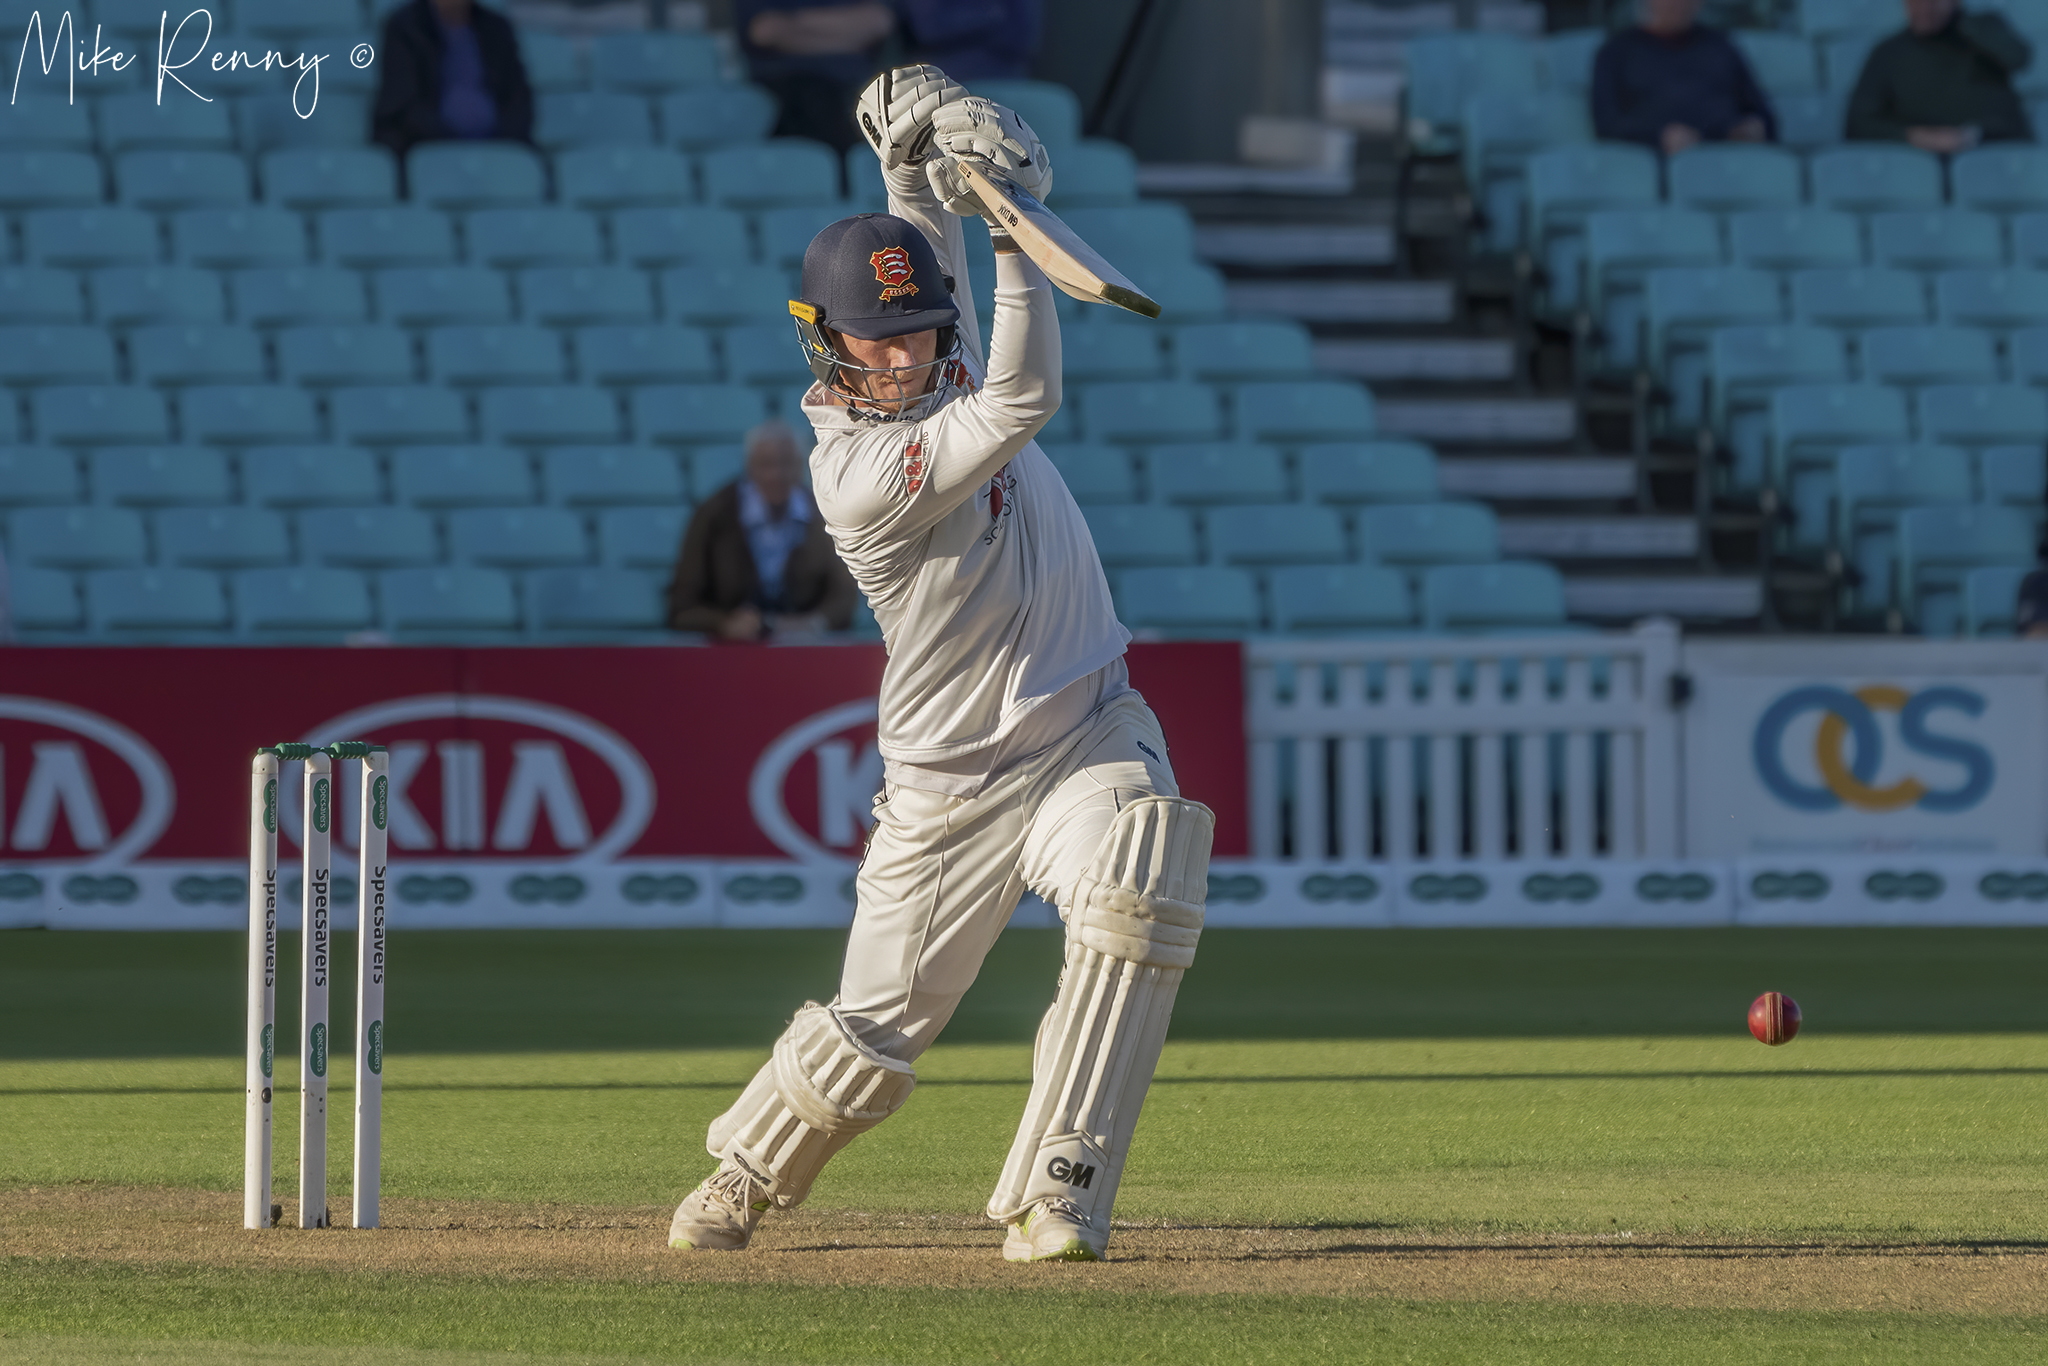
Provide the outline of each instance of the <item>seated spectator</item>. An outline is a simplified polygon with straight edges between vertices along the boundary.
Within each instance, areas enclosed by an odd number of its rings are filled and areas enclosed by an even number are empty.
[[[808,138],[829,144],[843,155],[857,138],[852,109],[861,89],[877,70],[880,44],[895,30],[895,10],[876,0],[734,0],[734,20],[753,80],[771,91],[780,101],[780,115],[773,134]]]
[[[955,0],[899,0],[911,48],[907,61],[937,65],[955,80],[971,86],[975,80],[1028,78],[1030,60],[1039,49],[1043,25],[1043,0],[976,0],[975,4]]]
[[[1878,44],[1869,52],[1848,106],[1845,135],[1851,140],[1904,141],[1929,152],[1953,154],[1987,141],[2032,139],[2028,116],[2012,86],[2012,76],[2029,64],[2033,51],[2000,14],[1991,11],[1962,13],[1956,0],[1905,0],[1907,28]]]
[[[2018,590],[2015,614],[2015,633],[2022,639],[2048,639],[2048,569],[2036,568],[2023,578]]]
[[[769,421],[747,434],[744,475],[711,495],[695,512],[686,532],[668,594],[668,625],[673,629],[702,632],[730,640],[758,640],[769,634],[842,630],[849,626],[858,593],[826,532],[814,504],[799,482],[801,464],[793,431],[783,422]]]
[[[470,0],[408,0],[390,13],[384,24],[378,59],[381,75],[372,118],[372,138],[402,156],[417,143],[434,140],[477,139],[532,140],[533,100],[512,24],[501,15]]]
[[[1725,34],[1694,22],[1701,0],[1641,0],[1638,26],[1618,32],[1603,43],[1596,56],[1591,89],[1593,119],[1599,139],[1638,141],[1671,156],[1702,141],[1775,141],[1776,118],[1739,48]]]

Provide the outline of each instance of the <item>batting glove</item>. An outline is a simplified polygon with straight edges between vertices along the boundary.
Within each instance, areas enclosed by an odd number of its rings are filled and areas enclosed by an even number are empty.
[[[985,98],[969,96],[942,107],[933,117],[933,152],[924,163],[927,177],[943,208],[965,217],[983,213],[979,202],[953,167],[956,159],[971,158],[986,162],[1022,189],[1043,201],[1053,181],[1048,154],[1031,128],[1013,111]]]
[[[931,149],[934,116],[942,107],[966,98],[968,91],[933,65],[914,65],[894,68],[876,77],[860,95],[856,108],[856,122],[886,171],[921,164]]]

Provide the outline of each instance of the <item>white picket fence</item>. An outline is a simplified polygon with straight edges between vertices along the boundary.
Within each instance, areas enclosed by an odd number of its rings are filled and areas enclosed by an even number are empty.
[[[1247,702],[1253,856],[1258,859],[1331,862],[1673,858],[1679,849],[1679,727],[1668,689],[1678,669],[1679,632],[1670,622],[1649,622],[1628,633],[1366,640],[1260,640],[1246,646]]]

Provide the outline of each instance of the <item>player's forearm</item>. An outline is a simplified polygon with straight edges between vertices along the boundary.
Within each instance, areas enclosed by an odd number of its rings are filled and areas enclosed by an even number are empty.
[[[1054,302],[1054,287],[1042,270],[1023,253],[1012,250],[997,254],[995,308],[987,380],[977,400],[1008,415],[1035,434],[1055,414],[1063,400],[1061,339]]]
[[[959,312],[958,326],[970,370],[979,372],[983,353],[979,327],[965,255],[964,231],[985,231],[979,220],[969,221],[940,207],[920,168],[906,167],[885,173],[890,182],[889,212],[917,227],[932,245],[942,272],[953,280],[953,301]],[[896,181],[906,175],[915,176],[921,194],[899,194]]]

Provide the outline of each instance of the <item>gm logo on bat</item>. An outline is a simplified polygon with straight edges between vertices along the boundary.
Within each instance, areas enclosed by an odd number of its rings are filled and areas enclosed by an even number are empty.
[[[1751,755],[1763,786],[1787,805],[1802,811],[1825,812],[1844,807],[1877,813],[1912,808],[1953,815],[1976,807],[1990,791],[1996,772],[1992,754],[1980,744],[1935,731],[1931,725],[1938,712],[1957,712],[1970,718],[1983,715],[1986,698],[1971,689],[1946,684],[1911,693],[1891,685],[1871,685],[1851,691],[1836,686],[1812,685],[1791,689],[1765,709],[1754,731]],[[1962,769],[1962,780],[1952,787],[1936,788],[1914,775],[1903,776],[1885,786],[1873,786],[1884,759],[1886,739],[1876,720],[1877,711],[1897,714],[1897,737],[1907,750]],[[1814,762],[1823,784],[1816,786],[1794,777],[1785,764],[1785,734],[1794,721],[1813,710],[1824,712],[1814,737]]]

